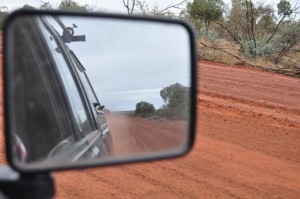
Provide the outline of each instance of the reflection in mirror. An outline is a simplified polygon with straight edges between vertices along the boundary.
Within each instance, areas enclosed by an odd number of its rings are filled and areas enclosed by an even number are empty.
[[[16,16],[10,23],[8,30],[9,39],[7,45],[7,70],[6,74],[8,78],[9,120],[12,158],[14,163],[19,167],[25,168],[46,168],[64,166],[76,163],[81,164],[88,162],[105,162],[141,158],[180,153],[187,149],[189,137],[190,98],[191,78],[191,51],[190,36],[185,27],[177,23],[157,22],[141,20],[64,16],[36,16]]]

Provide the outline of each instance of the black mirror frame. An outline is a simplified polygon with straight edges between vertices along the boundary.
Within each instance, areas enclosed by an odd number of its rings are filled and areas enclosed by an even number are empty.
[[[127,163],[141,162],[148,161],[180,157],[188,153],[192,147],[195,139],[197,103],[197,69],[196,46],[194,32],[190,25],[186,22],[181,20],[167,18],[163,18],[143,16],[137,16],[118,14],[73,11],[33,10],[26,10],[22,9],[14,12],[9,15],[4,24],[3,33],[3,71],[2,75],[3,87],[4,111],[4,126],[6,149],[6,156],[9,164],[13,169],[22,173],[45,172],[62,170],[77,169],[113,165],[117,165]],[[87,164],[81,163],[74,165],[70,165],[47,168],[36,169],[19,167],[14,163],[12,155],[10,135],[9,116],[9,108],[10,100],[8,96],[8,92],[9,86],[6,84],[8,71],[8,46],[7,42],[9,38],[8,31],[10,22],[15,18],[19,16],[23,16],[26,15],[44,15],[77,16],[113,19],[123,19],[137,21],[142,21],[157,22],[169,24],[176,24],[180,25],[186,29],[190,37],[191,67],[191,83],[190,106],[189,136],[187,145],[185,149],[179,153],[167,155],[159,155],[156,157],[149,157],[135,158],[123,160],[118,160],[100,163],[88,162]]]

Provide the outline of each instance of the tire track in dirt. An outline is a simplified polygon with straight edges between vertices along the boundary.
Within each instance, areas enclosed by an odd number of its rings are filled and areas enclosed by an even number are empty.
[[[218,105],[206,104],[206,105],[210,111],[209,113],[204,113],[202,118],[206,118],[215,122],[215,124],[207,123],[208,130],[202,132],[202,134],[221,140],[246,147],[251,150],[259,151],[287,160],[300,162],[299,157],[300,150],[299,145],[300,136],[299,131],[299,125],[289,122],[283,125],[277,123],[280,122],[287,122],[283,120],[280,121],[271,117],[256,116],[250,113],[243,113],[229,112],[226,108],[222,109],[222,107]],[[249,131],[244,131],[244,129],[252,129]],[[291,123],[293,126],[289,127]],[[241,128],[235,128],[239,126]]]
[[[234,97],[243,100],[248,100],[258,102],[262,102],[266,105],[275,105],[300,111],[299,97],[300,99],[300,79],[271,73],[250,68],[242,67],[224,67],[224,65],[208,65],[204,63],[199,64],[199,76],[201,79],[199,83],[200,87],[199,88],[200,93],[205,92],[209,92],[213,94],[220,94],[224,96]]]
[[[230,67],[220,64],[211,64],[204,62],[199,65],[200,68],[198,77],[201,82],[199,82],[198,98],[200,108],[209,109],[209,113],[213,113],[217,115],[213,120],[220,122],[221,130],[224,126],[233,126],[232,130],[220,132],[220,135],[212,131],[207,134],[219,139],[223,139],[229,142],[239,144],[258,150],[262,150],[268,153],[291,160],[300,161],[297,156],[300,152],[299,141],[299,128],[300,114],[299,116],[300,105],[299,101],[300,97],[300,79],[276,74],[245,67]],[[273,86],[269,82],[280,81],[281,88],[288,93],[283,97],[272,90],[274,87],[279,88],[278,85]],[[230,79],[235,84],[239,83],[243,85],[238,88],[233,88],[230,83],[224,84],[222,78]],[[242,133],[245,138],[241,136],[237,126],[243,127],[252,126],[252,132],[245,131]],[[261,85],[269,85],[270,91],[262,93],[260,89]],[[219,81],[218,85],[213,84],[204,78],[214,78],[214,83]],[[273,97],[267,100],[261,101],[267,94],[270,95],[274,94]],[[241,141],[246,138],[250,139],[243,142]],[[220,76],[214,77],[215,72]],[[264,143],[271,144],[264,147]],[[255,81],[260,80],[255,83],[250,83]],[[247,119],[245,123],[242,119]],[[215,130],[220,127],[216,126]],[[296,90],[298,92],[295,96]]]
[[[229,99],[226,97],[208,97],[208,95],[197,100],[201,105],[206,108],[210,108],[212,112],[213,112],[234,117],[239,118],[243,117],[256,118],[259,120],[262,118],[268,120],[273,123],[269,125],[274,125],[279,126],[283,128],[296,128],[296,129],[300,128],[299,117],[293,110],[289,111],[284,109],[279,115],[279,110],[274,110],[271,108],[267,108],[260,105],[256,105],[256,107],[247,103],[241,103],[236,99]],[[218,102],[214,102],[216,98],[218,98]],[[232,103],[235,103],[235,106],[232,106]],[[289,118],[286,117],[287,114],[289,114]],[[227,98],[229,100],[223,100]],[[281,110],[281,107],[277,108]]]
[[[219,104],[223,104],[225,102],[231,107],[233,107],[232,104],[235,104],[234,108],[239,108],[239,105],[244,105],[246,108],[245,104],[246,105],[253,110],[259,113],[260,112],[265,113],[266,110],[272,110],[276,109],[277,113],[282,112],[286,115],[289,114],[289,117],[292,113],[298,119],[300,118],[300,109],[291,108],[275,104],[276,103],[268,102],[264,102],[240,98],[233,96],[222,95],[217,93],[213,93],[205,91],[200,91],[202,95],[203,96],[199,99],[201,100],[205,100],[211,102],[218,101]],[[262,112],[261,109],[265,109]],[[300,96],[299,94],[299,98],[300,100]],[[210,99],[206,98],[210,97]],[[278,115],[279,114],[275,115],[278,116]],[[299,120],[295,120],[298,121],[300,121]],[[219,102],[224,102],[222,103]]]
[[[157,175],[161,175],[160,174],[164,175],[163,181],[162,179],[158,179],[155,175],[151,176],[147,175],[147,172],[142,168],[138,168],[140,169],[127,167],[123,169],[125,171],[141,179],[141,180],[145,180],[152,184],[154,184],[162,189],[166,192],[172,195],[176,195],[182,198],[184,197],[193,198],[198,198],[193,195],[185,192],[182,184],[180,183],[179,185],[174,183],[170,184],[168,183],[172,177],[172,175],[171,175],[170,170],[165,170],[158,167],[156,167],[157,169]],[[177,181],[181,181],[184,176],[177,173]],[[189,185],[185,185],[187,186],[191,186],[190,183]],[[168,178],[169,174],[171,176],[169,177]]]

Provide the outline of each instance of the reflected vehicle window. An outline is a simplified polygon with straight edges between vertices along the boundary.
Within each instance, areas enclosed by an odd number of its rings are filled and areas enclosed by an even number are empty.
[[[10,84],[11,88],[16,90],[11,97],[14,104],[11,112],[15,119],[9,122],[19,124],[12,127],[13,136],[17,138],[15,154],[21,152],[23,158],[19,158],[19,161],[27,161],[27,162],[44,160],[52,149],[64,140],[73,137],[73,129],[70,123],[68,123],[66,118],[68,117],[66,104],[59,97],[55,97],[61,90],[58,84],[58,80],[54,74],[54,67],[47,67],[52,64],[50,53],[44,46],[44,37],[42,37],[40,30],[36,25],[32,19],[25,18],[14,26],[19,27],[21,23],[22,28],[18,28],[14,33],[15,40],[13,45],[16,50],[14,54],[14,67],[10,68],[15,83]],[[61,110],[59,112],[54,110]]]
[[[109,130],[104,114],[83,67],[53,26],[47,20],[48,17],[39,17],[35,18],[25,18],[16,24],[14,30],[14,43],[12,46],[17,49],[14,54],[13,65],[10,69],[11,79],[11,90],[16,90],[12,94],[11,98],[14,104],[11,108],[12,121],[11,121],[14,152],[19,162],[34,162],[38,163],[43,162],[47,163],[53,160],[72,161],[76,161],[82,159],[110,156],[114,152],[108,153],[106,147],[107,134]],[[108,147],[112,147],[111,143]]]
[[[75,68],[83,86],[90,103],[90,106],[93,107],[95,103],[98,103],[98,100],[90,83],[86,74],[85,73],[85,69],[76,56],[73,52],[72,50],[68,49],[72,57],[72,60],[74,63]]]
[[[65,87],[65,90],[72,108],[78,124],[78,127],[83,134],[85,135],[89,133],[93,130],[91,119],[88,114],[89,114],[88,109],[83,103],[84,99],[83,93],[79,93],[79,88],[78,90],[79,85],[73,80],[76,78],[75,75],[74,70],[72,74],[71,66],[68,65],[71,63],[67,63],[67,55],[63,51],[67,49],[62,49],[63,47],[67,48],[62,43],[58,43],[48,31],[44,30],[45,34],[47,35],[46,38],[50,46],[52,54],[56,63],[60,67],[57,67],[59,71],[62,80]]]
[[[97,118],[97,123],[102,133],[107,133],[107,125],[106,118],[105,118],[103,110],[101,110],[105,107],[103,105],[102,109],[98,99],[86,73],[85,74],[85,69],[81,63],[73,52],[74,51],[69,50],[70,54],[72,55],[72,59],[74,62],[75,67],[80,79],[86,93],[88,100],[90,104],[90,107],[94,107],[92,111],[94,115],[95,118]]]

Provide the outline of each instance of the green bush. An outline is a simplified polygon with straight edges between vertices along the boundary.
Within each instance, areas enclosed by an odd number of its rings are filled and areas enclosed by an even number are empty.
[[[156,112],[155,111],[154,105],[144,101],[142,101],[136,104],[135,115],[138,116],[145,117],[149,117],[152,113]]]

